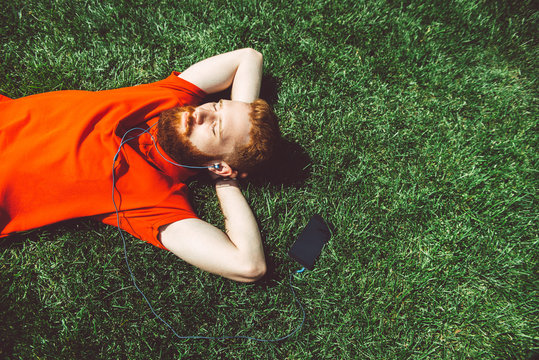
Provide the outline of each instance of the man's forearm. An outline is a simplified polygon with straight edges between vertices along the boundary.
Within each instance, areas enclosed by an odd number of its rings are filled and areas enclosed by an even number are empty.
[[[265,274],[266,266],[260,234],[253,214],[241,192],[235,180],[225,181],[221,180],[216,183],[216,191],[225,217],[227,234],[210,224],[199,219],[186,219],[178,221],[160,228],[161,242],[165,247],[184,260],[202,269],[237,281],[250,282],[257,280]]]
[[[209,94],[221,91],[232,85],[231,98],[233,100],[250,103],[257,99],[259,95],[262,74],[263,58],[261,53],[253,49],[245,48],[218,55],[212,57],[201,61],[191,66],[178,76],[196,85]]]
[[[262,243],[260,234],[256,220],[236,181],[232,180],[225,181],[221,180],[216,183],[216,190],[225,219],[226,232],[232,242],[237,248],[241,252],[254,261],[261,263],[265,263]]]
[[[231,100],[250,103],[257,99],[259,96],[261,84],[263,64],[263,58],[262,54],[252,49],[247,49],[246,53],[243,55],[243,59],[237,69],[232,85],[231,96]]]

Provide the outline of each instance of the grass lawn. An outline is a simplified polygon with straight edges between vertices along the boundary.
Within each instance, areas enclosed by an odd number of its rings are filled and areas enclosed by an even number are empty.
[[[539,352],[537,151],[538,145],[538,12],[531,1],[417,1],[300,0],[296,1],[14,0],[5,2],[0,13],[0,93],[15,98],[42,92],[67,89],[102,90],[156,81],[203,58],[237,48],[252,47],[265,54],[263,97],[275,107],[285,141],[279,160],[241,186],[261,226],[270,270],[265,280],[247,286],[199,271],[167,252],[128,237],[127,252],[137,281],[155,308],[181,335],[280,337],[297,328],[302,316],[290,293],[287,276],[299,267],[286,253],[313,213],[319,213],[335,225],[335,230],[315,269],[296,276],[293,285],[307,312],[302,331],[281,343],[260,343],[249,340],[181,340],[155,318],[129,278],[118,230],[86,219],[54,225],[0,240],[0,359],[184,359],[529,359]],[[224,226],[214,189],[202,179],[189,184],[197,214],[217,226]]]

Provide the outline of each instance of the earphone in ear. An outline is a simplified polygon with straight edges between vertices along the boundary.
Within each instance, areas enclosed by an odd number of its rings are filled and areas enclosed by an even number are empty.
[[[221,168],[221,164],[219,163],[217,163],[213,165],[212,168],[217,169],[215,170],[220,170]]]

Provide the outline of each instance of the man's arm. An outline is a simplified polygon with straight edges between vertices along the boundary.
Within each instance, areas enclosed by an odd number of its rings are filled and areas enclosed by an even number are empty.
[[[232,100],[250,103],[258,98],[260,90],[262,74],[263,58],[261,53],[249,48],[245,48],[214,56],[199,62],[191,66],[179,75],[179,77],[192,83],[200,88],[209,94],[224,90],[232,85],[231,98]]]
[[[255,219],[235,180],[219,181],[216,186],[217,193],[225,219],[227,234],[208,223],[198,219],[185,219],[161,228],[161,240],[164,246],[176,255],[189,263],[209,272],[217,274],[236,281],[247,282],[255,281],[265,274],[266,266],[260,233]]]

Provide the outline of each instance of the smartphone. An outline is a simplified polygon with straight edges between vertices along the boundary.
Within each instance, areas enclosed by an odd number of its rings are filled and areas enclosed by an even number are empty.
[[[289,251],[289,255],[307,269],[312,270],[316,261],[320,254],[324,246],[329,240],[331,236],[330,228],[324,219],[319,215],[314,215],[310,220],[295,242],[294,242]]]

